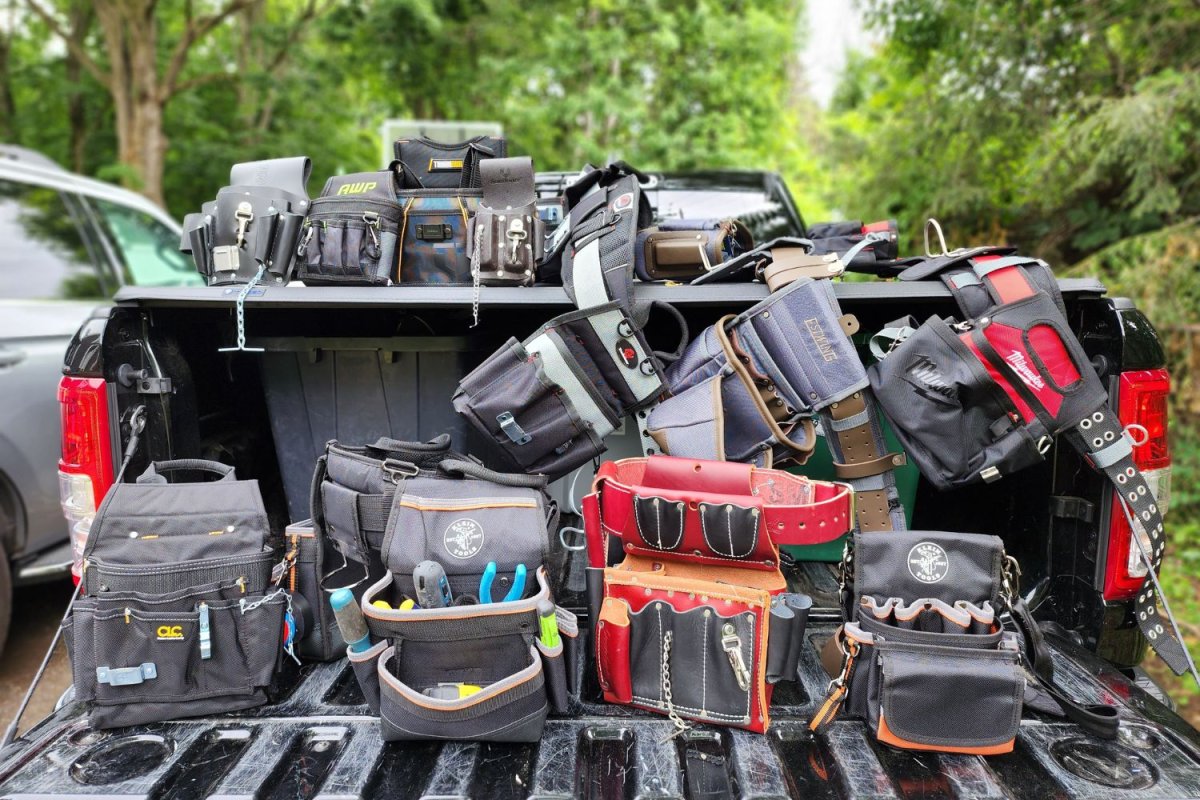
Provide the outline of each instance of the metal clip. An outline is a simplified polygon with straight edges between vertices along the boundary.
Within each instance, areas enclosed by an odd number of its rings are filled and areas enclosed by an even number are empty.
[[[138,685],[147,680],[153,680],[158,676],[155,662],[145,662],[138,666],[131,667],[113,668],[102,666],[96,668],[96,683],[118,686]]]
[[[296,257],[303,257],[314,234],[315,229],[311,221],[306,221],[304,227],[304,231],[297,246]]]
[[[741,648],[742,643],[732,623],[725,623],[722,628],[722,635],[721,644],[727,654],[736,679],[740,688],[745,692],[749,689],[750,675],[744,661]]]
[[[506,236],[509,241],[509,253],[508,262],[511,264],[519,264],[519,260],[517,255],[520,244],[529,237],[525,229],[523,218],[518,216],[513,218],[509,224]]]
[[[199,625],[199,640],[200,656],[202,660],[207,660],[212,658],[212,647],[209,608],[207,603],[201,602],[198,607]]]
[[[367,229],[372,239],[374,247],[378,250],[380,243],[378,233],[380,226],[380,218],[378,213],[369,211],[363,213],[362,218],[367,225]]]
[[[237,221],[236,236],[236,247],[240,249],[245,244],[245,236],[247,228],[254,218],[251,203],[244,201],[237,206],[234,216]]]
[[[502,430],[514,444],[519,446],[527,444],[532,440],[532,436],[525,432],[516,420],[511,412],[506,411],[499,414],[496,419]]]
[[[393,483],[399,483],[401,478],[410,477],[416,477],[419,473],[419,468],[413,463],[401,461],[397,459],[386,459],[382,462],[381,467],[386,477]]]

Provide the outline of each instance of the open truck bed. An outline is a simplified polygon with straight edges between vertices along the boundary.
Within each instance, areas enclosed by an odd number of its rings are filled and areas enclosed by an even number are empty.
[[[815,599],[798,681],[777,686],[767,735],[701,726],[673,738],[669,719],[601,702],[584,618],[570,714],[549,719],[539,744],[382,743],[346,661],[285,667],[276,702],[253,711],[104,732],[89,730],[82,707],[70,702],[0,752],[0,797],[213,798],[721,798],[1149,798],[1200,797],[1200,735],[1117,667],[1137,664],[1143,648],[1126,605],[1106,605],[1098,589],[1106,487],[1069,447],[1060,447],[1047,462],[992,485],[941,495],[922,485],[911,510],[913,528],[997,532],[1024,567],[1023,594],[1039,618],[1050,623],[1059,685],[1081,701],[1115,703],[1124,718],[1117,742],[1096,741],[1069,723],[1027,711],[1013,754],[988,757],[898,751],[878,743],[857,720],[840,720],[814,738],[806,726],[828,683],[817,654],[837,623],[835,564],[809,560],[786,566],[790,584]],[[510,335],[520,339],[571,304],[561,288],[483,289],[480,327],[470,328],[470,287],[254,288],[246,302],[246,343],[261,353],[218,353],[236,342],[233,302],[241,287],[128,290],[82,328],[67,355],[68,371],[108,382],[115,453],[123,450],[129,412],[144,404],[148,420],[143,445],[130,468],[135,475],[148,459],[202,455],[234,463],[242,476],[259,479],[272,521],[281,525],[307,517],[307,491],[313,463],[329,438],[358,443],[383,435],[415,440],[450,431],[458,448],[479,452],[448,403],[457,379]],[[840,302],[869,332],[904,314],[951,313],[951,298],[940,282],[835,284]],[[1096,280],[1062,281],[1072,325],[1085,333],[1085,345],[1120,364],[1130,362],[1126,319],[1145,320],[1127,304],[1108,299]],[[674,303],[695,331],[766,296],[765,286],[746,284],[703,287],[638,286],[638,295]],[[557,549],[558,603],[584,614],[582,553]],[[571,512],[589,477],[566,478],[554,487],[563,509]],[[610,458],[637,452],[636,431],[610,436]],[[1092,502],[1097,512],[1086,520],[1060,511],[1080,507]],[[651,322],[651,341],[671,335]]]

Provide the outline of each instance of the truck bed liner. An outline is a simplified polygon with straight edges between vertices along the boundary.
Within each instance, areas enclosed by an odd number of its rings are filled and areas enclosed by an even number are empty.
[[[575,699],[570,716],[550,719],[538,744],[413,743],[384,745],[379,738],[378,721],[368,713],[346,661],[304,667],[292,692],[279,703],[249,712],[106,732],[89,731],[79,706],[70,705],[39,725],[2,755],[0,797],[213,798],[557,798],[802,798],[1111,798],[1200,797],[1200,736],[1120,675],[1072,646],[1057,642],[1059,683],[1082,700],[1118,702],[1126,719],[1118,742],[1100,742],[1066,722],[1026,715],[1014,754],[991,758],[899,751],[876,743],[860,722],[842,719],[814,738],[805,724],[828,681],[818,661],[818,647],[834,628],[831,619],[811,624],[799,684],[779,684],[772,710],[774,724],[767,735],[701,726],[672,739],[673,724],[662,717],[596,702],[594,676],[582,675],[583,699]]]

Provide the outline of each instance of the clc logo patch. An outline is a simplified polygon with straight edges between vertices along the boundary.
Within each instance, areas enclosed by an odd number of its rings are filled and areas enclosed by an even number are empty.
[[[182,641],[184,637],[182,626],[178,625],[160,625],[156,631],[157,639],[161,641]]]
[[[338,188],[336,194],[341,195],[354,194],[366,192],[374,189],[378,186],[377,182],[358,182],[345,184]]]
[[[446,551],[453,557],[461,559],[467,559],[477,554],[480,550],[484,542],[484,532],[481,525],[473,519],[467,518],[462,518],[451,523],[444,532],[444,543]]]
[[[948,572],[948,556],[942,547],[934,543],[928,542],[921,542],[911,548],[907,558],[909,571],[916,580],[928,584],[936,583],[945,578]]]

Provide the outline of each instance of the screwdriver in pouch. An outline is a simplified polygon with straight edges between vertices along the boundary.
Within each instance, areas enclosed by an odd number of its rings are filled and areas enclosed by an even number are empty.
[[[351,652],[363,652],[371,647],[370,637],[361,608],[357,604],[352,591],[348,588],[343,587],[333,591],[330,597],[330,602],[339,629]]]

